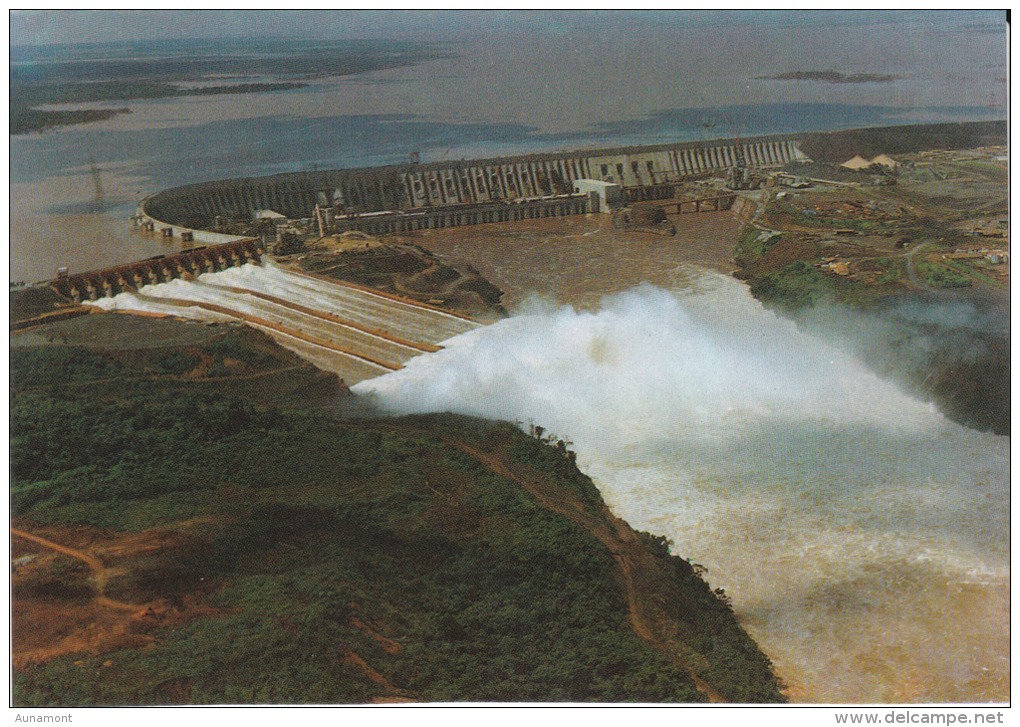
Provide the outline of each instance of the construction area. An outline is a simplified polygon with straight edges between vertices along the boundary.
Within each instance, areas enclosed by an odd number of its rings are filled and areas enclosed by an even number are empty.
[[[1005,290],[1009,281],[1008,164],[1005,147],[986,147],[956,151],[933,151],[865,159],[859,156],[829,168],[829,179],[813,179],[810,187],[775,189],[767,192],[752,229],[746,232],[737,254],[743,278],[777,273],[795,261],[806,261],[826,275],[888,291],[898,289],[935,290],[976,286],[991,290]]]

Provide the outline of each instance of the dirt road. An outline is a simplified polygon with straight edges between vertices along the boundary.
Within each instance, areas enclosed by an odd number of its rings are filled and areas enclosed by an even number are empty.
[[[129,604],[108,598],[103,592],[109,577],[115,574],[115,570],[107,567],[95,556],[83,551],[68,547],[34,534],[12,527],[10,533],[16,537],[38,544],[43,547],[73,558],[86,564],[91,572],[98,591],[95,601],[98,605],[108,608],[134,612],[144,608],[144,604]]]

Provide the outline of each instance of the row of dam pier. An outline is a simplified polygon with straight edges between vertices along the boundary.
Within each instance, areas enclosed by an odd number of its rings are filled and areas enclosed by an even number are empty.
[[[789,139],[751,139],[738,142],[694,142],[526,155],[496,158],[294,173],[206,182],[177,187],[146,197],[135,220],[144,229],[201,245],[181,252],[106,269],[60,276],[51,284],[58,293],[77,302],[135,291],[142,286],[213,272],[261,259],[262,241],[216,230],[222,220],[251,221],[266,210],[289,219],[319,218],[320,229],[325,229],[324,216],[329,213],[329,228],[335,231],[359,230],[372,234],[603,212],[608,210],[596,192],[582,190],[603,184],[616,188],[622,203],[673,198],[678,184],[741,166],[762,169],[774,169],[811,160],[800,150],[798,141]]]
[[[89,300],[94,301],[101,297],[112,297],[124,292],[135,292],[143,286],[167,282],[175,279],[196,277],[204,273],[221,271],[250,262],[260,262],[262,254],[260,242],[254,239],[240,239],[212,247],[205,246],[188,249],[172,255],[163,255],[119,266],[59,277],[50,284],[57,293],[77,303]]]
[[[291,219],[311,218],[316,208],[339,210],[345,217],[360,219],[349,227],[377,233],[593,212],[591,196],[577,194],[575,181],[594,180],[620,186],[625,202],[673,197],[676,184],[740,166],[774,170],[792,163],[810,161],[795,140],[760,139],[737,142],[698,142],[526,155],[488,159],[406,164],[341,170],[301,172],[191,184],[152,195],[142,202],[139,221],[176,234],[192,233],[195,241],[221,242],[224,236],[214,232],[218,220],[248,221],[267,209]],[[504,209],[511,203],[538,208],[537,212]]]

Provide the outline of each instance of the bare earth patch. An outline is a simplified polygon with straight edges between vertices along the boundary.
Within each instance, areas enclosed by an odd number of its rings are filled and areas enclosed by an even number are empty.
[[[204,603],[204,595],[212,584],[177,582],[166,588],[138,588],[136,568],[144,561],[151,571],[152,560],[170,562],[191,546],[191,539],[181,531],[157,530],[127,534],[109,534],[84,528],[34,528],[21,522],[22,527],[12,529],[12,663],[15,669],[72,654],[97,655],[125,648],[141,648],[156,641],[151,632],[157,628],[182,624],[195,618],[214,615],[216,610]]]

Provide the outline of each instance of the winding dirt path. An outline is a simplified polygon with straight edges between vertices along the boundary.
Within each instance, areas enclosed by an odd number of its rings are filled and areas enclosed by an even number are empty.
[[[96,603],[101,606],[117,610],[134,612],[144,607],[144,604],[129,604],[109,598],[104,593],[105,586],[110,576],[116,573],[115,569],[108,568],[95,556],[87,552],[75,549],[19,529],[11,527],[10,531],[12,535],[83,562],[87,565],[99,592],[95,599]]]
[[[677,667],[690,676],[696,687],[712,703],[726,703],[725,699],[713,688],[696,675],[687,665],[680,661],[656,635],[652,626],[653,621],[646,611],[639,594],[634,575],[635,564],[627,551],[633,536],[626,537],[622,523],[609,512],[605,513],[611,523],[617,523],[616,533],[607,527],[591,527],[591,522],[580,507],[569,507],[564,503],[551,498],[537,487],[535,483],[512,472],[498,457],[479,450],[460,440],[449,436],[442,436],[441,440],[446,444],[477,460],[495,474],[516,483],[539,500],[544,506],[564,516],[587,530],[613,555],[625,584],[629,619],[634,632],[656,649],[665,653]]]

